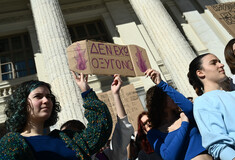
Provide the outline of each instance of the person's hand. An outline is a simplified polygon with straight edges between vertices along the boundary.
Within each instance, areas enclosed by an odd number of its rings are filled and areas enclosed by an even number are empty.
[[[180,113],[180,117],[183,123],[183,121],[189,122],[189,120],[187,116],[186,116],[184,112],[182,112]]]
[[[81,90],[83,92],[84,92],[90,89],[89,85],[88,84],[88,75],[85,75],[82,73],[78,75],[74,72],[72,71],[73,76],[77,84]]]
[[[113,81],[111,85],[111,89],[113,94],[119,94],[120,89],[122,84],[122,81],[119,74],[115,74],[114,77]]]
[[[157,85],[162,81],[160,80],[162,80],[159,72],[153,69],[150,68],[145,71],[145,75],[148,77],[149,76],[153,82]]]

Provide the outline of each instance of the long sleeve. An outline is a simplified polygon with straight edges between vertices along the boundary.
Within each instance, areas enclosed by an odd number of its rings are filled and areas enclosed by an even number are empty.
[[[156,86],[162,89],[174,102],[175,103],[179,106],[190,120],[194,120],[193,115],[193,103],[190,101],[183,95],[167,84],[166,82],[162,81]]]
[[[234,124],[235,120],[234,115],[234,109],[235,95],[231,96],[222,91],[213,91],[207,93],[197,98],[194,103],[194,116],[202,136],[202,144],[215,159],[227,160],[231,159],[232,160],[235,156],[235,133]]]
[[[109,111],[106,105],[106,104],[99,100],[94,91],[90,91],[85,95],[83,95],[84,104],[83,106],[85,109],[85,116],[88,121],[87,127],[82,133],[76,134],[75,135],[73,139],[77,145],[79,145],[87,155],[91,155],[97,152],[102,147],[106,144],[111,133],[112,129],[112,119]]]
[[[181,126],[179,129],[169,133],[167,135],[164,140],[161,134],[165,134],[156,129],[152,129],[147,133],[147,137],[150,144],[153,148],[155,152],[159,154],[165,160],[178,160],[180,155],[181,153],[182,155],[182,150],[185,142],[188,130],[189,124],[188,122],[182,122]]]
[[[110,148],[106,149],[104,152],[110,160],[127,160],[127,147],[130,142],[131,136],[134,132],[134,129],[132,125],[128,120],[127,116],[121,119],[118,116],[117,121],[110,144]]]

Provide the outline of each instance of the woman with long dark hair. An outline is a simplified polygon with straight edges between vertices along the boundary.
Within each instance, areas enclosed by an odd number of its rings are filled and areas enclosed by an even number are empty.
[[[212,159],[210,155],[208,155],[206,149],[202,147],[201,138],[200,134],[194,120],[193,115],[193,106],[192,102],[188,100],[185,96],[178,92],[161,79],[160,73],[152,69],[148,69],[145,73],[148,77],[149,76],[156,85],[152,87],[147,91],[146,96],[146,100],[149,120],[152,127],[147,133],[147,137],[151,145],[156,153],[157,153],[165,160],[169,159],[170,160],[197,160],[201,159],[206,160]]]
[[[235,96],[235,91],[230,92],[228,91],[224,91],[221,84],[227,77],[224,70],[224,66],[214,54],[208,53],[197,57],[190,63],[189,67],[188,78],[190,83],[193,87],[199,97],[196,98],[194,102],[194,116],[202,136],[202,144],[215,159],[227,160],[231,159],[235,159],[235,130],[234,126],[235,120],[234,112]]]

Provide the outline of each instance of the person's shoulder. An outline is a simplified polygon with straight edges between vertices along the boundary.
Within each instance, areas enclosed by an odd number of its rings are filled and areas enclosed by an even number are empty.
[[[24,138],[20,133],[14,132],[9,132],[2,137],[0,141],[0,159],[15,159],[24,160],[35,159],[32,157],[34,157],[31,149]],[[3,157],[5,158],[2,158]]]
[[[204,111],[204,109],[213,111],[221,108],[221,102],[222,104],[224,100],[227,99],[229,92],[227,92],[223,90],[215,90],[205,93],[202,95],[196,98],[194,102],[194,110],[199,109],[203,109]],[[204,107],[207,106],[209,107]]]
[[[20,133],[14,132],[10,132],[6,134],[1,138],[0,143],[0,147],[3,148],[7,148],[7,146],[10,146],[15,145],[13,146],[21,145],[25,143],[25,141],[23,137],[23,136],[20,135]]]
[[[211,99],[212,100],[217,99],[215,98],[219,96],[224,93],[226,92],[222,90],[212,90],[214,91],[207,92],[202,95],[197,97],[194,102],[197,102],[195,103],[202,101],[207,101]]]
[[[23,139],[23,137],[19,134],[21,133],[13,132],[9,132],[5,134],[1,139],[1,141],[4,140],[9,140],[7,141],[18,139]]]

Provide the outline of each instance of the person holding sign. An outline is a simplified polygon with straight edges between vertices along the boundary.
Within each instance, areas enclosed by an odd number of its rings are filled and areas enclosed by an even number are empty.
[[[152,87],[148,90],[146,94],[146,99],[148,112],[148,116],[152,129],[148,130],[147,137],[155,152],[159,154],[164,160],[196,160],[200,159],[207,160],[211,160],[212,158],[202,146],[201,136],[200,135],[193,116],[193,103],[180,93],[178,92],[161,79],[160,73],[153,69],[149,69],[144,73],[149,76],[156,85]]]
[[[188,78],[190,83],[193,87],[199,97],[196,98],[194,102],[194,116],[201,134],[202,136],[202,143],[205,148],[208,149],[208,153],[212,155],[216,159],[226,160],[230,160],[235,159],[235,130],[234,126],[235,120],[234,112],[235,96],[235,91],[224,91],[220,83],[225,80],[227,77],[224,70],[224,66],[216,56],[210,53],[206,53],[197,57],[190,63],[189,67]]]
[[[60,106],[52,92],[49,84],[41,81],[33,80],[22,83],[14,92],[11,96],[5,111],[7,118],[5,123],[7,128],[10,132],[0,139],[0,160],[31,160],[35,159],[40,160],[50,160],[52,159],[63,160],[67,159],[74,160],[78,159],[89,160],[91,155],[97,152],[107,141],[111,133],[112,127],[112,121],[110,113],[106,105],[98,99],[95,93],[89,86],[87,80],[87,76],[84,76],[82,73],[78,76],[74,74],[74,76],[76,83],[83,93],[82,96],[84,101],[85,115],[88,121],[87,128],[80,133],[70,130],[61,131],[57,130],[54,130],[47,135],[44,135],[44,129],[53,125],[57,122],[58,117],[58,113],[60,110]]]
[[[115,107],[117,112],[117,122],[111,139],[109,147],[105,149],[102,153],[97,155],[96,156],[97,159],[104,160],[103,156],[101,154],[105,154],[105,158],[106,156],[108,160],[127,160],[127,147],[130,142],[131,138],[131,136],[134,132],[134,129],[132,125],[128,120],[123,104],[120,97],[120,91],[122,83],[122,81],[120,77],[120,75],[116,74],[115,73],[113,81],[111,85],[111,89],[114,100]]]
[[[235,39],[231,39],[227,44],[224,50],[224,53],[226,62],[228,65],[231,71],[231,73],[234,75],[231,77],[230,86],[230,90],[235,90]]]

